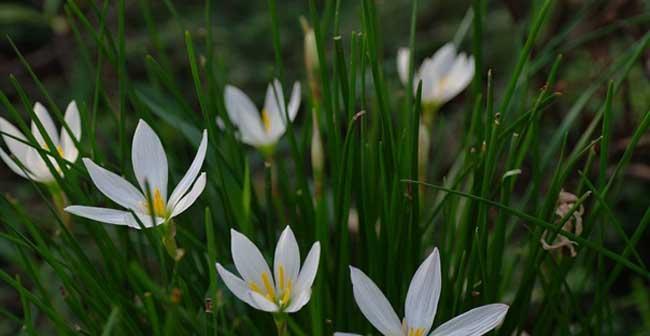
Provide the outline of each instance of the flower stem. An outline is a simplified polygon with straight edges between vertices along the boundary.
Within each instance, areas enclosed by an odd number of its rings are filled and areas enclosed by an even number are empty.
[[[287,323],[287,318],[286,314],[276,314],[275,316],[274,314],[274,319],[278,336],[289,336],[288,328]]]
[[[418,179],[422,182],[426,182],[430,148],[431,136],[430,136],[437,112],[440,106],[440,104],[430,103],[428,104],[423,104],[422,109],[422,119],[420,125],[418,141]],[[424,189],[424,185],[420,185],[420,196],[423,196]],[[421,202],[424,197],[420,197]]]
[[[67,230],[71,230],[72,226],[72,223],[70,215],[64,211],[65,207],[69,204],[66,196],[64,192],[56,184],[48,185],[49,189],[53,202],[57,213]]]

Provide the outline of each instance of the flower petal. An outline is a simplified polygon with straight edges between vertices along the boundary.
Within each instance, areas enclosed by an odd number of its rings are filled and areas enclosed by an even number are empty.
[[[98,207],[78,206],[69,206],[64,209],[68,213],[88,219],[104,223],[119,225],[127,225],[127,217],[131,214],[126,211]]]
[[[249,289],[245,282],[224,268],[221,264],[216,263],[217,271],[227,287],[237,298],[243,301],[253,307],[257,309],[258,307],[252,299],[249,293]]]
[[[406,85],[408,81],[409,69],[411,53],[409,48],[399,48],[397,56],[397,68],[399,77],[402,83]]]
[[[171,217],[174,217],[180,214],[189,208],[198,198],[201,194],[205,188],[207,179],[204,171],[199,177],[194,184],[191,190],[182,198],[178,202],[175,206],[172,211]]]
[[[226,85],[224,93],[224,99],[229,118],[238,127],[241,137],[241,141],[250,145],[255,146],[270,144],[270,142],[263,127],[258,110],[248,96],[239,89],[230,85]]]
[[[286,284],[289,280],[294,287],[300,270],[300,254],[298,245],[293,232],[289,226],[287,226],[281,235],[276,246],[274,261],[274,274],[276,282],[283,282]],[[280,277],[280,266],[283,270]],[[281,288],[284,284],[278,283]]]
[[[34,111],[38,119],[42,125],[46,132],[48,136],[54,145],[59,145],[59,136],[55,125],[50,115],[45,107],[40,103],[36,102],[34,107]],[[43,146],[47,144],[44,138],[36,124],[33,120],[31,124],[31,129],[34,136],[37,140],[40,145]]]
[[[443,324],[432,332],[429,336],[480,336],[485,334],[498,326],[503,320],[507,313],[509,306],[504,304],[491,304],[476,308],[462,314]]]
[[[9,168],[11,170],[18,175],[24,178],[30,179],[34,179],[33,177],[29,176],[29,171],[23,170],[1,147],[0,149],[0,159],[2,159]],[[23,165],[25,164],[21,162]]]
[[[28,150],[32,148],[25,143],[16,139],[27,141],[26,138],[21,131],[4,118],[0,117],[0,132],[2,132],[2,137],[8,148],[11,154],[13,154],[18,160],[24,164],[26,164],[26,155]]]
[[[418,71],[418,74],[422,81],[422,100],[426,102],[440,101],[441,91],[440,80],[446,76],[450,71],[456,56],[456,49],[453,43],[448,43],[436,51],[436,52],[432,57],[424,60]],[[415,81],[413,86],[417,87],[417,83]]]
[[[127,218],[127,225],[132,228],[139,230],[145,228],[145,229],[153,227],[161,224],[165,222],[165,219],[161,217],[152,217],[151,215],[134,210],[133,213],[129,212]]]
[[[297,293],[311,288],[316,276],[318,270],[320,255],[320,251],[321,251],[319,242],[315,242],[309,252],[305,260],[297,280],[294,286],[294,292]]]
[[[450,100],[464,90],[471,81],[474,75],[474,61],[472,56],[467,57],[465,54],[460,54],[456,59],[452,67],[449,72],[446,82],[446,86],[443,90],[441,100],[445,102]]]
[[[290,303],[284,310],[284,312],[289,313],[293,313],[298,311],[308,303],[311,297],[312,292],[311,288],[308,288],[293,297]]]
[[[55,179],[50,169],[46,164],[38,150],[34,148],[30,147],[26,152],[25,165],[26,167],[34,177],[34,180],[43,183],[48,183],[54,181]],[[48,155],[47,157],[55,170],[58,170],[58,164],[52,156]]]
[[[370,278],[368,278],[362,271],[350,266],[351,274],[351,279],[353,287],[353,294],[358,307],[371,324],[384,335],[402,335],[400,320],[392,307],[384,295]]]
[[[290,121],[294,121],[296,117],[300,106],[301,100],[301,87],[300,82],[295,82],[292,91],[290,99],[288,105],[288,112]]]
[[[30,145],[27,144],[18,140],[27,141],[26,137],[14,126],[5,119],[0,117],[0,130],[3,134],[2,136],[9,150],[17,160],[23,164],[25,169],[27,170],[31,179],[38,182],[45,183],[53,181],[54,179],[37,150]],[[23,172],[19,165],[12,167],[11,164],[7,163],[13,171],[17,167],[19,171]],[[55,162],[52,158],[51,162],[57,167]],[[12,164],[17,164],[12,160],[11,159]]]
[[[145,200],[144,196],[131,184],[123,178],[97,165],[91,160],[85,157],[83,161],[93,182],[96,186],[103,194],[116,203],[128,209],[140,209]]]
[[[287,126],[285,111],[285,103],[283,89],[278,79],[274,79],[272,83],[268,85],[265,98],[264,111],[266,111],[268,120],[270,124],[267,132],[270,138],[275,142],[285,133]]]
[[[455,60],[457,52],[455,45],[451,42],[449,42],[435,52],[433,56],[429,59],[431,60],[430,67],[428,70],[438,78],[448,73],[451,69]]]
[[[256,292],[250,291],[249,290],[249,295],[254,303],[255,303],[257,309],[262,310],[268,312],[274,313],[279,311],[279,307],[274,303],[269,300],[265,297]]]
[[[436,312],[441,290],[441,274],[439,253],[436,247],[434,250],[419,267],[413,277],[410,284],[405,304],[405,315],[406,325],[410,328],[420,328],[424,329],[426,334],[432,326]]]
[[[78,141],[81,136],[81,123],[78,108],[76,102],[73,100],[67,107],[64,119],[65,122],[69,127],[73,137]],[[67,131],[65,127],[62,127],[60,136],[61,142],[61,147],[63,151],[63,158],[70,162],[74,162],[77,160],[79,152],[71,136]]]
[[[152,198],[156,187],[160,192],[161,196],[165,202],[167,199],[168,166],[166,154],[159,138],[150,126],[146,122],[141,119],[136,128],[132,143],[132,161],[134,172],[142,191],[146,193],[146,186],[148,182]]]
[[[173,191],[168,201],[168,207],[174,209],[183,196],[187,193],[199,174],[201,168],[206,156],[208,140],[207,130],[204,130],[201,141],[194,159],[184,177],[182,178]]]
[[[238,271],[247,284],[254,283],[258,284],[261,288],[261,277],[265,272],[268,276],[274,288],[272,274],[263,256],[259,250],[247,237],[233,229],[231,229],[231,251],[234,263]]]

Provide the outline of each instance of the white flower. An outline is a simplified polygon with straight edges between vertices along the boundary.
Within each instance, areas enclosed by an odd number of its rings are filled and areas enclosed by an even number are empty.
[[[235,266],[242,278],[236,276],[227,270],[220,263],[216,264],[217,270],[226,285],[234,295],[254,308],[269,312],[275,312],[294,313],[301,309],[309,300],[311,296],[311,288],[318,269],[320,254],[320,242],[314,243],[301,268],[300,263],[300,254],[297,242],[291,229],[288,225],[281,235],[276,247],[274,261],[274,271],[273,276],[259,249],[247,238],[236,230],[231,230],[231,252]]]
[[[419,69],[414,73],[413,84],[416,91],[418,83],[422,80],[422,95],[421,99],[423,103],[430,104],[441,105],[450,100],[464,90],[471,81],[474,75],[475,67],[474,61],[472,56],[468,56],[463,53],[457,54],[456,47],[451,43],[447,43],[441,48],[431,57],[424,60]],[[410,52],[409,48],[400,48],[398,51],[397,60],[398,74],[403,84],[407,85],[409,68]]]
[[[239,89],[231,85],[226,86],[224,95],[226,108],[231,121],[239,130],[242,142],[258,148],[271,147],[277,143],[281,136],[285,133],[287,126],[286,117],[288,112],[289,121],[294,121],[299,108],[301,97],[301,88],[298,82],[294,84],[291,96],[285,113],[285,103],[283,91],[279,81],[276,79],[267,88],[264,107],[260,113],[248,96]]]
[[[4,150],[0,148],[0,157],[11,170],[21,176],[42,183],[49,183],[55,180],[43,158],[35,148],[27,144],[27,139],[23,133],[5,119],[0,117],[0,131],[9,151],[20,164],[16,163]],[[73,139],[63,126],[58,133],[54,123],[46,108],[41,104],[37,102],[34,107],[35,114],[55,147],[55,151],[49,151],[57,154],[67,162],[74,163],[78,157],[79,152]],[[76,104],[73,100],[67,107],[64,119],[75,139],[79,141],[81,134],[81,126],[79,112]],[[31,126],[31,131],[39,146],[46,150],[49,149],[44,137],[39,130],[36,124],[33,120]],[[52,165],[62,176],[62,172],[54,157],[48,156]]]
[[[436,312],[441,289],[441,275],[439,254],[437,247],[419,267],[411,281],[405,302],[405,317],[402,323],[388,301],[374,282],[358,269],[351,267],[351,277],[354,297],[358,307],[371,324],[385,336],[446,336],[480,336],[490,331],[500,324],[505,316],[509,307],[504,304],[490,304],[473,309],[441,325],[429,334]],[[340,336],[358,334],[340,333],[334,333]]]
[[[167,192],[168,172],[167,158],[160,140],[151,127],[141,119],[138,124],[133,138],[132,149],[132,159],[133,167],[140,189],[133,185],[123,178],[99,166],[87,158],[82,159],[94,184],[105,196],[126,209],[133,211],[138,218],[138,221],[129,211],[83,206],[69,206],[64,211],[89,219],[111,224],[124,225],[138,229],[140,228],[139,221],[147,228],[163,223],[183,212],[195,202],[206,186],[206,172],[199,173],[206,155],[207,145],[207,131],[203,130],[203,136],[196,155],[188,170],[169,197]],[[152,202],[148,201],[147,195],[151,196]],[[148,184],[149,192],[145,191]]]

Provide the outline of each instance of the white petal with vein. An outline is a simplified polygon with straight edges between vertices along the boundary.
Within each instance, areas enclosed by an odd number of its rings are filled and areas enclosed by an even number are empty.
[[[280,277],[280,266],[282,266],[284,279],[285,283],[290,280],[293,286],[295,286],[300,268],[300,254],[298,245],[293,232],[289,226],[287,226],[281,235],[276,246],[274,261],[274,273],[276,281],[279,281]]]
[[[405,304],[405,319],[408,327],[413,328],[423,328],[426,334],[433,324],[441,289],[441,274],[439,253],[437,247],[434,250],[419,267],[413,277],[410,284]]]
[[[137,127],[133,138],[132,147],[132,162],[135,175],[141,188],[147,196],[145,187],[148,182],[152,198],[155,188],[159,189],[161,195],[166,202],[167,198],[167,190],[168,168],[167,158],[161,142],[159,138],[150,126],[142,120],[140,120]]]
[[[509,308],[506,304],[491,304],[476,308],[462,314],[443,324],[432,332],[429,336],[482,336],[498,326],[503,320]]]
[[[205,159],[207,151],[208,139],[207,130],[204,130],[201,141],[196,154],[187,172],[174,189],[169,198],[168,203],[170,208],[175,208],[177,203],[187,192],[195,181],[199,173]]]
[[[255,308],[257,308],[257,306],[254,302],[249,294],[249,289],[245,282],[227,270],[222,266],[218,262],[216,265],[218,273],[228,288],[236,297],[250,305]]]
[[[227,111],[230,119],[238,128],[242,141],[250,145],[255,146],[264,145],[268,144],[268,138],[262,124],[258,110],[248,96],[239,89],[231,85],[227,85],[224,92],[224,98]]]
[[[83,161],[93,182],[101,192],[114,202],[128,209],[140,209],[142,206],[145,200],[144,196],[131,184],[123,178],[97,165],[91,160],[85,157]]]
[[[402,335],[401,323],[396,313],[384,295],[374,283],[371,279],[366,276],[362,271],[350,266],[354,297],[357,305],[363,314],[372,325],[384,335]]]
[[[202,173],[196,181],[193,186],[191,190],[182,198],[180,200],[173,209],[172,215],[170,216],[174,217],[180,214],[189,208],[198,198],[201,194],[205,188],[207,180],[206,173]]]
[[[80,140],[81,134],[81,122],[78,108],[75,101],[72,101],[68,106],[65,113],[64,120],[72,133],[72,135],[77,141]],[[63,151],[63,158],[70,162],[75,162],[78,157],[79,152],[71,136],[68,132],[65,127],[62,126],[60,135],[61,143],[61,147]]]
[[[72,214],[92,220],[104,223],[119,225],[127,225],[127,218],[130,214],[126,211],[104,208],[97,207],[79,206],[70,206],[65,208],[65,211]]]
[[[36,102],[34,107],[34,111],[38,120],[42,125],[46,132],[48,136],[54,145],[59,145],[59,137],[57,129],[49,113],[45,107],[40,103]],[[46,142],[38,127],[34,121],[32,121],[31,127],[33,135],[41,145],[45,145]]]
[[[294,287],[294,292],[299,292],[311,288],[316,276],[318,270],[320,255],[320,243],[316,241],[312,246],[303,264]]]
[[[273,282],[272,274],[264,258],[259,250],[247,237],[233,229],[231,229],[231,252],[236,268],[247,284],[253,282],[261,286],[261,277],[264,272],[269,276],[269,281]]]

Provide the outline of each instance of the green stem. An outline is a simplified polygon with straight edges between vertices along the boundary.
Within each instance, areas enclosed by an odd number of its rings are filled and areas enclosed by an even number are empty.
[[[289,336],[289,334],[287,325],[287,318],[286,314],[276,314],[274,315],[274,319],[278,336]]]
[[[63,210],[68,205],[68,201],[66,196],[62,190],[57,184],[53,183],[54,184],[48,185],[48,188],[52,197],[53,202],[58,215],[65,226],[69,231],[72,226],[71,218],[69,214]]]
[[[422,120],[420,126],[418,137],[418,179],[422,182],[426,182],[429,157],[430,153],[431,137],[431,132],[433,128],[433,124],[438,110],[439,110],[440,104],[434,103],[427,103],[422,105]],[[424,186],[420,184],[420,195],[423,196]],[[422,202],[424,198],[420,197],[420,201]]]

